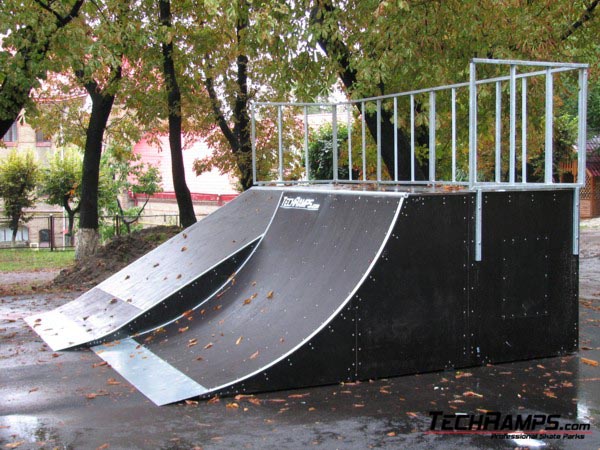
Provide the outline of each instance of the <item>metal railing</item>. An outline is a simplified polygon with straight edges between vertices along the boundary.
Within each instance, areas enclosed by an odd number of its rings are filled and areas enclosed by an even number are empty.
[[[545,171],[543,183],[536,183],[536,188],[583,185],[585,169],[585,146],[586,132],[587,64],[481,59],[473,59],[470,64],[470,81],[466,82],[387,95],[333,103],[271,102],[253,102],[251,114],[252,159],[253,180],[255,185],[279,183],[293,184],[302,183],[365,183],[388,184],[454,184],[466,186],[470,188],[483,187],[521,188],[529,183],[526,168],[528,157],[527,141],[528,101],[527,88],[529,79],[545,77]],[[556,183],[552,178],[554,74],[571,71],[579,71],[578,158],[579,173],[576,183]],[[382,176],[381,135],[382,104],[386,101],[393,101],[392,112],[394,130],[399,130],[398,103],[403,98],[409,98],[410,122],[408,133],[410,140],[410,177],[401,180],[398,173],[399,147],[397,132],[394,137],[394,166],[387,180]],[[310,139],[309,119],[308,109],[314,107],[330,110],[333,136],[333,166],[332,177],[328,179],[309,179],[310,165],[308,148]],[[480,159],[478,144],[478,92],[484,85],[494,85],[496,94],[495,104],[496,130],[494,179],[484,181],[478,173]],[[260,180],[257,172],[256,123],[259,110],[277,108],[277,177],[273,180]],[[351,132],[348,139],[348,179],[340,179],[338,175],[339,163],[339,142],[337,136],[340,106],[346,110],[346,125],[351,131],[353,124],[350,110],[354,106],[360,111],[362,175],[359,179],[353,179],[353,155]],[[436,171],[436,124],[439,116],[436,110],[436,99],[443,91],[450,92],[451,152],[451,174],[445,178],[438,177]],[[419,105],[428,109],[428,125],[429,143],[427,164],[428,172],[426,179],[417,179],[416,174],[416,97],[428,94],[428,101]],[[462,91],[468,91],[469,99],[468,127],[469,131],[468,169],[467,180],[461,180],[457,173],[458,143],[457,94]],[[286,108],[302,109],[304,127],[302,144],[286,150],[284,146],[283,113]],[[376,148],[376,179],[368,179],[365,165],[367,144],[366,115],[370,104],[374,104],[377,117]],[[304,165],[304,177],[296,180],[285,179],[284,157],[287,152],[303,153]],[[508,180],[502,180],[501,172],[502,126],[506,119],[510,123]],[[517,180],[516,174],[517,148],[517,81],[521,82],[521,178]],[[510,74],[486,79],[477,79],[477,67],[483,65],[504,65],[509,67]],[[502,114],[502,93],[503,83],[509,83],[510,112],[508,119]],[[538,68],[544,69],[518,73],[517,68]]]
[[[578,254],[579,189],[585,184],[587,93],[588,64],[482,59],[477,58],[470,61],[470,78],[467,82],[361,99],[333,103],[271,102],[256,102],[252,104],[251,117],[252,163],[254,185],[285,184],[352,183],[425,185],[456,185],[476,192],[476,259],[481,260],[481,226],[482,190],[507,189],[539,189],[572,188],[574,192],[573,211],[574,228],[573,253]],[[555,85],[553,77],[562,72],[578,72],[577,104],[578,108],[577,157],[578,177],[571,182],[562,182],[554,178]],[[311,179],[309,110],[316,107],[330,112],[332,137],[332,173],[329,179]],[[277,145],[275,171],[270,174],[272,179],[259,179],[257,167],[257,120],[272,115],[267,111],[275,107],[277,114]],[[543,122],[543,178],[531,180],[528,174],[528,163],[531,156],[527,141],[532,133],[529,124],[531,117],[529,97],[532,90],[538,91],[543,87],[543,117],[535,117],[536,122]],[[302,111],[294,115],[303,121],[303,138],[284,149],[284,111],[289,108]],[[382,145],[382,117],[384,112],[394,129],[393,148],[394,167],[388,169],[387,178],[383,174]],[[347,178],[341,179],[338,174],[340,166],[340,143],[338,138],[339,108],[346,111],[345,123],[348,129]],[[373,137],[376,150],[375,178],[367,176],[367,118],[368,113],[376,117],[376,131]],[[290,153],[303,160],[304,175],[297,179],[286,179],[285,155]],[[466,108],[458,100],[459,95],[468,95],[468,145],[463,150],[465,137],[459,138],[459,115],[458,110]],[[410,167],[404,167],[405,178],[399,177],[400,145],[398,131],[404,127],[409,140],[408,159]],[[444,117],[451,130],[437,130],[441,116],[435,105],[443,92],[450,97],[448,110]],[[360,149],[357,155],[352,142],[353,108],[357,108],[360,131]],[[449,161],[439,161],[438,147],[441,131],[449,135]],[[500,66],[508,67],[508,74],[478,79],[478,69],[484,66],[487,70]],[[417,141],[417,114],[428,135],[425,155],[421,144],[419,157]],[[483,132],[486,138],[493,134],[493,151],[483,155],[478,145]],[[489,97],[490,87],[495,97],[492,105],[485,109],[479,106],[485,88]],[[409,113],[402,128],[399,119],[399,103],[408,101]],[[480,131],[480,115],[493,119],[493,132],[488,128]],[[362,175],[356,179],[353,174],[355,155],[362,159]],[[439,162],[450,166],[445,176],[436,169]],[[417,177],[417,164],[428,169],[424,177]],[[508,90],[508,113],[503,110],[503,96]],[[506,144],[502,139],[508,129],[508,162],[506,158]],[[520,136],[516,131],[520,112]],[[517,96],[520,90],[520,111]]]

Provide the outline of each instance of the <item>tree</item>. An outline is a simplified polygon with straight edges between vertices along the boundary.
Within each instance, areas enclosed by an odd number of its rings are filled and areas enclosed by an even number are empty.
[[[468,79],[468,60],[473,57],[549,60],[568,60],[591,57],[596,64],[598,56],[589,50],[595,48],[599,24],[595,14],[599,1],[518,2],[490,2],[454,0],[441,2],[391,2],[374,0],[346,2],[342,5],[329,0],[315,0],[312,7],[309,39],[315,46],[319,46],[328,57],[327,71],[336,71],[349,97],[360,98],[410,90],[417,87],[432,86]],[[398,169],[401,178],[407,179],[410,162],[410,149],[407,131],[401,127],[394,131],[389,108],[382,111],[381,135],[383,160],[390,171],[394,168],[393,139],[397,133],[401,156]],[[376,136],[376,119],[373,111],[367,111],[365,120],[371,135]],[[426,165],[417,163],[423,175]]]
[[[25,213],[24,209],[32,207],[35,203],[36,197],[35,188],[39,173],[39,169],[32,152],[22,153],[12,150],[5,159],[0,160],[0,196],[4,202],[4,215],[9,219],[9,227],[12,231],[12,241],[14,245],[18,231],[20,225],[31,219]]]
[[[0,55],[0,136],[3,136],[18,117],[22,109],[28,104],[31,90],[39,85],[39,81],[45,78],[48,62],[48,53],[57,34],[78,16],[84,0],[57,2],[50,0],[16,1],[5,0],[0,3],[0,40],[1,44]]]
[[[82,156],[78,149],[72,147],[68,147],[55,151],[49,159],[47,167],[41,170],[41,183],[39,193],[46,196],[49,204],[57,205],[63,207],[67,215],[68,223],[67,236],[72,237],[74,224],[75,215],[79,212],[80,208],[82,173]]]
[[[172,17],[170,0],[158,0],[159,8],[159,18],[160,24],[166,32],[165,38],[161,44],[163,63],[164,84],[167,97],[169,133],[169,140],[171,155],[173,183],[180,215],[180,222],[184,228],[196,222],[194,210],[190,192],[185,181],[185,172],[182,151],[182,117],[181,94],[177,78],[174,61],[174,46],[173,41],[174,37],[171,31],[172,25]]]
[[[140,156],[131,152],[130,149],[111,147],[103,154],[102,169],[105,186],[103,188],[104,208],[108,214],[117,213],[129,234],[131,230],[131,225],[139,220],[151,196],[158,192],[162,191],[162,178],[157,167],[142,162]],[[137,206],[129,210],[125,210],[119,197],[130,194],[142,197],[144,202],[141,207]]]

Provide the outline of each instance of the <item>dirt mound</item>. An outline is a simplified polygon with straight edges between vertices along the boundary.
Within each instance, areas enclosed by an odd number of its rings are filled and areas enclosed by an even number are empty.
[[[57,287],[80,290],[92,287],[99,283],[178,233],[181,229],[174,226],[158,226],[131,233],[113,238],[100,248],[96,255],[78,262],[72,267],[62,270],[54,280],[53,285]]]

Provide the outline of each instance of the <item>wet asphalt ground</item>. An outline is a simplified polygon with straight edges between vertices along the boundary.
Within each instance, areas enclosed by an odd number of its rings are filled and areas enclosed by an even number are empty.
[[[583,231],[580,276],[580,351],[573,355],[453,371],[447,371],[359,383],[262,394],[249,397],[225,398],[156,407],[89,350],[52,353],[22,319],[28,315],[51,309],[74,298],[79,294],[47,294],[0,298],[0,449],[213,449],[317,448],[336,449],[392,448],[497,449],[532,448],[600,449],[600,292],[600,231]],[[433,410],[447,415],[465,413],[484,418],[495,412],[514,416],[556,415],[559,427],[591,425],[588,431],[529,436],[441,433],[441,421],[436,424],[436,434],[430,431]]]

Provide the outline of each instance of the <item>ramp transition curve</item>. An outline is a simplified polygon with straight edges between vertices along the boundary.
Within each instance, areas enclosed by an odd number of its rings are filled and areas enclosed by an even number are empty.
[[[348,380],[355,376],[355,318],[347,310],[348,304],[380,256],[400,210],[404,196],[306,192],[284,193],[269,228],[252,256],[227,287],[194,310],[187,312],[172,323],[138,336],[93,347],[95,352],[155,403],[161,405],[196,396],[205,396],[217,393],[268,390],[289,386],[291,374],[298,371],[292,362],[293,355],[304,352],[317,352],[337,356],[336,368],[343,366]],[[332,347],[315,350],[315,336],[329,336],[336,334],[346,339],[339,348]],[[329,374],[326,366],[312,371],[316,377],[311,383],[339,381],[339,373]],[[335,319],[342,324],[333,328],[330,323]],[[284,370],[285,380],[278,375]]]
[[[279,201],[281,192],[274,190],[266,191],[250,190],[185,230],[71,302],[51,311],[26,318],[26,322],[56,351],[88,344],[96,344],[125,335],[129,336],[152,328],[168,321],[200,303],[221,287],[246,259],[264,232]]]

